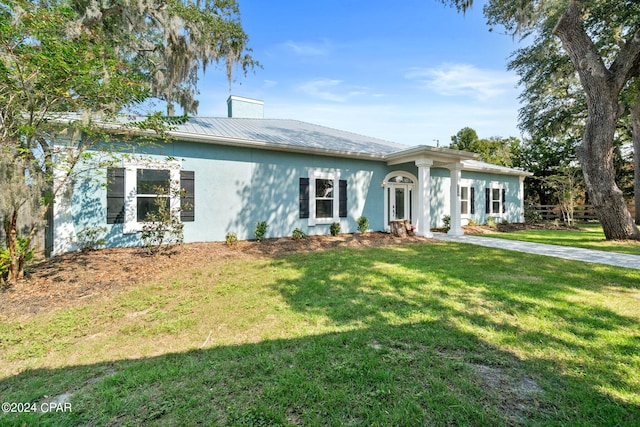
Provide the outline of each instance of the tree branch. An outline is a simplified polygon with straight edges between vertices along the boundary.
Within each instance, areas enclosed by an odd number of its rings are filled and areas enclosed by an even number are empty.
[[[594,93],[587,88],[592,88],[596,85],[601,85],[603,80],[611,83],[612,72],[605,65],[593,41],[585,31],[583,23],[584,21],[581,1],[577,0],[571,0],[568,5],[566,10],[559,20],[553,32],[561,41],[564,49],[574,65],[578,73],[586,94]],[[610,90],[621,90],[621,87],[617,88],[609,87]]]
[[[638,29],[623,45],[617,56],[616,60],[611,65],[610,70],[614,76],[616,84],[621,90],[630,79],[640,75],[640,29]]]

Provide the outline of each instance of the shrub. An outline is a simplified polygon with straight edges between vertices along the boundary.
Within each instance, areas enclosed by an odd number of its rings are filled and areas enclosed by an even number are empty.
[[[368,230],[369,226],[369,220],[365,216],[361,216],[357,219],[358,229],[361,233],[365,233]]]
[[[330,232],[332,236],[337,236],[339,233],[340,235],[341,227],[339,222],[333,222],[330,227]]]
[[[184,225],[180,219],[179,212],[172,211],[169,203],[167,203],[167,197],[163,197],[167,192],[158,186],[155,191],[158,195],[154,201],[155,212],[148,212],[145,218],[145,222],[142,227],[141,240],[144,246],[148,249],[150,254],[154,254],[160,251],[165,245],[170,246],[182,244],[184,240]]]
[[[468,224],[468,226],[475,226],[477,225],[477,221],[473,219],[469,219]]]
[[[525,204],[524,211],[525,222],[531,224],[539,223],[543,221],[543,218],[536,206],[536,205],[532,200],[528,199]]]
[[[9,249],[0,250],[0,283],[4,283],[7,279],[7,277],[10,267],[10,258]]]
[[[227,246],[231,246],[236,244],[238,240],[236,233],[230,232],[229,231],[226,235],[225,240]]]
[[[18,271],[22,272],[26,264],[33,259],[35,253],[35,249],[30,247],[31,242],[30,239],[22,237],[17,237],[16,244],[16,252],[18,267]],[[11,265],[10,249],[9,248],[0,250],[0,283],[4,283],[7,281]]]
[[[261,242],[265,239],[266,233],[268,226],[266,221],[260,221],[255,224],[255,228],[254,235],[257,241]]]
[[[491,228],[495,228],[496,226],[496,221],[494,217],[489,216],[487,219],[486,224],[487,226]]]
[[[295,240],[300,240],[305,238],[306,236],[306,234],[299,228],[297,228],[293,230],[292,234],[292,238]]]
[[[442,219],[443,221],[444,226],[443,227],[445,232],[447,232],[450,230],[451,224],[451,219],[450,215],[444,215]]]
[[[94,250],[101,246],[105,246],[106,242],[104,235],[107,231],[107,228],[102,226],[89,226],[83,228],[77,235],[79,249],[83,251],[90,250]]]

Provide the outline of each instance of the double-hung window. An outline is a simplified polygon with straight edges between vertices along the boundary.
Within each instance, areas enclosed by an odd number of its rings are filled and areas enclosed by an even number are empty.
[[[469,217],[475,214],[475,189],[472,181],[464,179],[466,180],[461,180],[460,189],[460,212],[462,217]]]
[[[470,194],[469,187],[467,186],[461,186],[460,189],[461,212],[461,215],[468,215],[470,210]]]
[[[500,215],[506,212],[506,193],[504,187],[493,185],[485,189],[485,213],[492,215]]]
[[[330,218],[334,218],[334,199],[335,191],[334,193],[335,183],[333,179],[315,179],[315,216],[317,219]]]
[[[311,227],[317,224],[329,224],[347,216],[347,181],[339,179],[338,173],[325,173],[312,171],[307,178],[300,178],[300,218],[308,218],[308,223]]]
[[[166,209],[170,209],[171,193],[171,181],[170,179],[171,171],[163,169],[136,169],[136,185],[135,189],[136,207],[136,222],[141,223],[146,222],[149,217],[157,216],[162,205]]]
[[[123,223],[123,233],[133,233],[142,231],[143,226],[153,215],[157,215],[162,207],[169,209],[172,215],[179,215],[182,222],[195,221],[194,208],[195,197],[194,172],[190,171],[182,171],[180,162],[168,160],[164,162],[138,161],[124,161],[124,168],[108,168],[107,173],[107,224],[114,224]]]

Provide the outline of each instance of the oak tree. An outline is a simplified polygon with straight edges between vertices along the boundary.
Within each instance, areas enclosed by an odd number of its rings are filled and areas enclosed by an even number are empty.
[[[615,180],[614,153],[614,138],[621,118],[625,111],[621,98],[622,92],[640,76],[640,3],[623,0],[526,0],[515,2],[507,0],[490,0],[486,5],[484,11],[490,26],[502,25],[508,32],[525,36],[538,36],[533,43],[550,43],[545,47],[552,48],[553,39],[569,58],[586,102],[586,113],[581,131],[581,141],[577,152],[582,168],[586,187],[607,239],[640,239],[640,233],[627,209],[623,194]],[[452,0],[448,2],[463,11],[472,6],[473,0]]]
[[[51,0],[40,1],[10,0],[0,3],[0,154],[11,163],[24,167],[4,168],[0,175],[16,189],[15,197],[7,198],[11,203],[2,203],[2,216],[9,240],[17,238],[16,221],[26,203],[19,202],[24,187],[16,182],[21,181],[33,189],[42,183],[38,190],[42,217],[93,145],[110,136],[102,131],[104,124],[154,98],[167,102],[170,115],[178,105],[186,115],[197,111],[197,84],[200,73],[220,62],[229,80],[238,65],[245,72],[256,65],[247,46],[248,38],[242,28],[236,0],[143,0],[132,2],[121,0]],[[132,125],[162,133],[170,123],[158,113]],[[16,253],[11,253],[9,281],[18,279]],[[63,166],[54,179],[53,162]],[[16,247],[15,240],[6,244],[10,249]],[[59,148],[60,142],[67,143],[63,153]]]

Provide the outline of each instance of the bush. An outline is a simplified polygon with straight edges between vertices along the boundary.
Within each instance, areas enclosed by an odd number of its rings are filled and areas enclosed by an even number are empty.
[[[337,236],[339,233],[340,235],[341,227],[339,222],[333,222],[330,227],[330,232],[332,236]]]
[[[488,227],[492,228],[496,228],[496,221],[494,217],[489,216],[487,219],[486,224]]]
[[[4,283],[7,279],[7,277],[10,267],[10,260],[9,249],[0,250],[0,283]]]
[[[442,219],[443,221],[444,226],[443,227],[444,231],[447,232],[450,230],[451,226],[451,219],[450,215],[444,215]]]
[[[167,193],[166,190],[160,187],[156,187],[155,191],[158,195],[154,201],[155,212],[148,212],[145,218],[145,222],[142,227],[141,240],[144,246],[148,249],[150,254],[158,253],[164,246],[169,247],[182,244],[184,240],[184,225],[180,219],[179,211],[173,211],[168,202],[168,198],[163,196],[176,194],[181,195],[181,191]]]
[[[357,219],[358,229],[361,233],[365,233],[369,228],[369,220],[364,216],[362,216]]]
[[[534,202],[528,199],[525,204],[524,211],[525,222],[531,224],[540,223],[544,221]]]
[[[469,219],[468,224],[466,225],[471,226],[475,226],[477,225],[477,221],[473,219]]]
[[[231,246],[236,244],[238,240],[236,233],[230,232],[229,231],[226,235],[225,240],[227,246]]]
[[[101,246],[105,246],[106,242],[104,235],[107,231],[107,228],[102,226],[89,226],[84,228],[77,234],[78,244],[80,250],[85,251],[90,250],[94,250]]]
[[[33,259],[35,253],[35,249],[30,247],[30,239],[22,237],[17,237],[16,244],[16,252],[18,267],[18,271],[22,272],[26,264]],[[8,248],[0,250],[0,283],[4,283],[7,281],[11,264],[10,252]]]
[[[268,226],[266,221],[261,221],[256,223],[255,232],[254,230],[254,235],[257,241],[261,242],[265,239],[266,233]]]
[[[306,234],[299,228],[297,228],[293,230],[292,234],[292,238],[295,240],[300,240],[305,238],[306,236]]]

